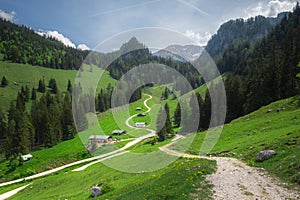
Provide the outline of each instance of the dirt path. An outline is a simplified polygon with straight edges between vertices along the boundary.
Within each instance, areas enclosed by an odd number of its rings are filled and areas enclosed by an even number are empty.
[[[298,191],[289,190],[285,188],[283,183],[277,179],[271,176],[266,170],[252,167],[248,166],[240,160],[234,158],[220,157],[213,157],[199,156],[187,154],[168,149],[168,146],[174,143],[172,143],[162,147],[160,147],[160,150],[168,154],[181,157],[194,158],[201,158],[206,159],[213,160],[217,161],[217,169],[216,173],[207,176],[206,180],[210,181],[214,187],[213,186],[214,195],[214,199],[219,200],[273,200],[296,199],[300,199],[300,195]]]
[[[45,176],[64,169],[69,167],[88,162],[91,162],[91,163],[88,164],[74,170],[72,171],[81,171],[92,165],[107,159],[127,153],[125,150],[130,147],[134,145],[147,138],[155,136],[155,131],[154,131],[150,129],[144,129],[150,132],[149,134],[139,137],[128,143],[123,147],[115,151],[97,156],[90,158],[78,161],[61,166],[50,170],[46,171],[30,176],[3,183],[0,183],[0,187],[1,187],[21,182],[25,180],[30,180]],[[9,194],[11,196],[13,195],[25,188],[26,187],[21,187],[19,188],[6,193],[5,192],[7,199]],[[152,97],[151,95],[147,95],[150,96],[144,102],[145,107],[148,109],[145,113],[150,112],[151,108],[147,105],[147,101],[153,98]],[[126,121],[127,122],[134,116],[130,116]],[[0,198],[0,200],[2,200],[2,198]]]
[[[0,195],[0,200],[4,200],[14,195],[20,191],[24,189],[30,185],[31,184],[26,184],[28,185],[22,186],[20,187],[5,193]]]
[[[126,126],[128,126],[130,128],[135,129],[139,129],[134,126],[131,126],[129,123],[130,120],[138,115],[139,114],[134,114],[136,115],[133,115],[128,118],[127,119],[125,122]],[[147,109],[148,110],[143,113],[147,113],[151,111],[151,109],[147,104],[147,103],[151,98],[152,100],[152,96],[147,94],[144,94],[150,97],[148,98],[144,101],[144,105]]]

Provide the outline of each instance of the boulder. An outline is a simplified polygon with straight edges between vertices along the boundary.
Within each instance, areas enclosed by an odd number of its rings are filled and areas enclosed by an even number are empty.
[[[263,150],[265,151],[260,151],[256,156],[256,162],[262,162],[270,158],[274,155],[276,155],[276,152],[273,150]]]
[[[95,185],[92,189],[92,193],[91,197],[93,198],[98,196],[102,194],[102,191],[100,187],[96,186]]]

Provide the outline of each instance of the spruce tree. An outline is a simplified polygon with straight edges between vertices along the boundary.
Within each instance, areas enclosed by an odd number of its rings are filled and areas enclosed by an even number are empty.
[[[29,101],[30,97],[30,90],[28,86],[26,84],[24,91],[24,95],[23,93],[24,97],[24,99],[27,103]]]
[[[176,109],[174,113],[174,124],[178,127],[180,127],[181,119],[181,109],[180,104],[178,101]]]
[[[205,98],[203,108],[203,127],[204,129],[208,129],[209,127],[211,116],[211,100],[209,90],[206,90]]]
[[[6,87],[8,85],[8,81],[4,75],[2,78],[1,85],[1,87]]]
[[[31,100],[36,100],[36,90],[33,86],[31,94]]]
[[[72,85],[70,80],[68,80],[67,89],[67,90],[71,95],[73,91]]]
[[[19,92],[17,98],[16,106],[17,110],[21,111],[19,112],[24,112],[25,110],[25,101],[23,96],[22,93]]]
[[[166,138],[166,132],[164,124],[165,122],[166,116],[166,112],[165,114],[164,108],[161,107],[158,113],[156,124],[156,128],[159,142],[160,141],[164,141]]]
[[[67,93],[64,98],[63,106],[62,119],[62,126],[63,136],[63,140],[68,140],[74,138],[76,133],[76,129],[74,123],[72,110],[71,103],[71,98],[69,93]]]
[[[170,117],[170,112],[168,104],[166,103],[164,107],[164,108],[166,112],[166,123],[165,121],[166,134],[169,134],[173,136],[174,134],[174,132],[172,128],[172,123]]]
[[[45,93],[46,89],[44,79],[43,80],[39,80],[38,88],[38,92],[43,93]]]

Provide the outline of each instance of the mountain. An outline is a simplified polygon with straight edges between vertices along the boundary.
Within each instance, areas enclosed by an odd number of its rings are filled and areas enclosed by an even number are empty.
[[[276,25],[280,23],[283,18],[289,14],[285,12],[280,14],[275,18],[266,17],[262,16],[257,16],[253,18],[250,18],[246,20],[242,19],[231,20],[221,25],[216,34],[209,40],[205,49],[213,57],[218,55],[222,56],[225,50],[231,45],[235,45],[243,41],[247,40],[252,43],[262,38],[267,35],[269,31],[273,29]]]
[[[78,69],[89,51],[83,51],[70,47],[65,46],[62,42],[59,41],[54,38],[49,38],[38,34],[33,30],[23,25],[18,25],[0,18],[0,54],[2,54],[2,60],[7,60],[18,63],[43,66],[44,67],[59,69]]]
[[[203,46],[189,45],[182,46],[180,45],[171,45],[162,50],[160,50],[157,52],[153,54],[153,55],[165,58],[170,58],[181,61],[185,62],[188,61],[193,61],[197,59],[201,54],[204,48]]]

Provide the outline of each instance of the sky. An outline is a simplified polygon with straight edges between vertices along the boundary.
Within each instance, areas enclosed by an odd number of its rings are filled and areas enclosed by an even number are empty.
[[[137,37],[141,42],[147,41],[156,41],[155,45],[162,46],[157,48],[162,48],[168,43],[158,42],[159,35],[156,30],[160,29],[165,30],[172,35],[172,32],[184,35],[194,43],[200,45],[205,45],[212,35],[216,33],[221,24],[231,19],[242,18],[247,18],[259,15],[274,17],[279,13],[285,11],[291,11],[296,4],[296,0],[84,0],[53,0],[49,1],[33,0],[0,0],[0,17],[11,21],[15,23],[25,25],[33,29],[39,34],[54,37],[71,47],[82,49],[93,49],[107,41],[115,41],[114,36],[126,33],[124,37],[118,37],[123,40],[139,34],[143,36]],[[109,48],[116,48],[125,41],[118,41],[116,44],[108,46],[104,51],[109,51]],[[176,43],[177,39],[171,37],[170,43]],[[138,34],[135,30],[144,30]]]

